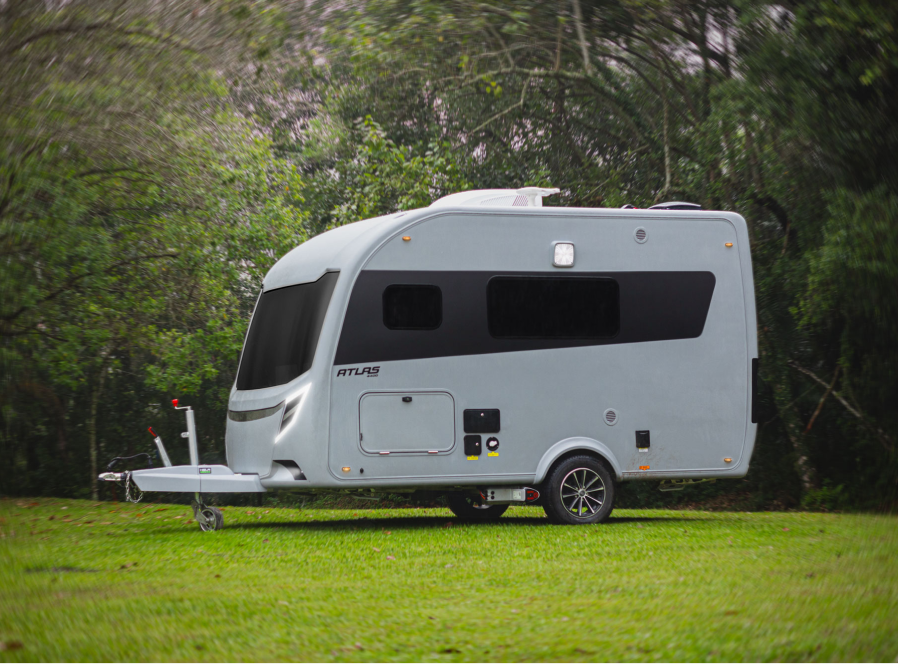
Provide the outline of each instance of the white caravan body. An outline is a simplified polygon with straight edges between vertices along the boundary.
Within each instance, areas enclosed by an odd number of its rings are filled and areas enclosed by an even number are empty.
[[[348,224],[315,237],[286,254],[265,277],[229,402],[226,442],[228,468],[258,487],[302,492],[416,490],[457,491],[461,488],[539,486],[557,461],[579,452],[600,458],[616,480],[661,480],[742,477],[747,473],[756,435],[757,333],[752,271],[746,220],[731,212],[537,207],[501,190],[488,196],[444,199],[431,207]]]

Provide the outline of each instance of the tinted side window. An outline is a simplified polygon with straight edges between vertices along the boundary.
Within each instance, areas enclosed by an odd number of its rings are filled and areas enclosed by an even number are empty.
[[[531,339],[567,338],[571,339],[610,338],[618,333],[620,326],[620,301],[618,284],[614,279],[597,277],[494,277],[488,282],[487,295],[489,332],[494,338]]]
[[[383,293],[383,323],[390,330],[432,330],[438,328],[442,321],[442,295],[439,287],[432,285],[415,285],[398,284],[387,286]]]

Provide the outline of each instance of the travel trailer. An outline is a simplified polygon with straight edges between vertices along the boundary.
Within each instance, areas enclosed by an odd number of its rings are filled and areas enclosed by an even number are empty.
[[[755,302],[747,226],[741,215],[677,203],[642,209],[542,207],[542,197],[558,190],[533,189],[472,191],[448,196],[425,208],[352,223],[318,235],[283,256],[264,278],[230,397],[226,438],[227,466],[203,466],[198,462],[191,410],[187,410],[192,465],[103,474],[143,491],[195,492],[197,517],[204,530],[221,527],[221,513],[201,500],[204,493],[291,491],[304,493],[341,492],[362,496],[402,492],[445,494],[454,513],[468,519],[497,519],[510,505],[541,504],[553,523],[584,524],[602,522],[612,511],[616,483],[632,480],[660,480],[664,489],[717,478],[739,478],[747,473],[756,435],[757,351]]]

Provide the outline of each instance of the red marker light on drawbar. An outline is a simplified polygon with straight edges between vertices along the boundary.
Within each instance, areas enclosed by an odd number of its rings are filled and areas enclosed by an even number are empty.
[[[148,427],[148,430],[151,435],[154,439],[158,436],[157,435],[153,430],[152,427]]]
[[[178,408],[179,399],[173,399],[172,402],[174,408]]]

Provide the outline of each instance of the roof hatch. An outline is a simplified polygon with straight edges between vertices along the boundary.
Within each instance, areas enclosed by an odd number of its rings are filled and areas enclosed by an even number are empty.
[[[560,192],[558,188],[525,187],[520,189],[500,189],[478,190],[462,192],[443,197],[432,203],[430,207],[469,206],[503,206],[526,207],[542,207],[542,198]]]

